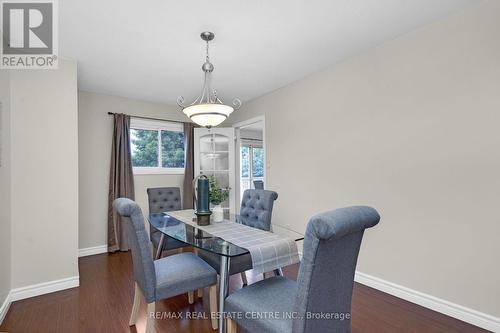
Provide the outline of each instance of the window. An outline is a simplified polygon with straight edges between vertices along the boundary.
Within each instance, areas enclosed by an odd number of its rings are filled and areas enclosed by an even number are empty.
[[[132,162],[134,174],[183,174],[185,159],[183,125],[180,123],[132,118],[131,123],[131,146]]]

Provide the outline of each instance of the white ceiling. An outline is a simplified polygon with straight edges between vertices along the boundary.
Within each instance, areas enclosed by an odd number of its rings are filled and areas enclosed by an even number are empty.
[[[449,14],[479,0],[252,0],[224,0],[212,1],[190,0],[150,0],[146,1],[116,0],[61,0],[59,4],[60,56],[78,60],[79,88],[87,91],[111,94],[144,100],[174,104],[178,95],[182,94],[189,101],[200,93],[202,82],[201,66],[204,60],[204,45],[199,36],[200,31],[211,30],[217,36],[211,46],[211,59],[215,66],[213,86],[224,99],[240,97],[244,102],[290,83],[352,55],[396,37]]]

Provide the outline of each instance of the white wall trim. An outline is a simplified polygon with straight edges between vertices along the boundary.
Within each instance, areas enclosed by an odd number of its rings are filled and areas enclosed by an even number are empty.
[[[441,313],[479,327],[495,332],[500,332],[500,318],[495,317],[451,302],[405,287],[367,274],[356,271],[355,281],[362,284],[392,295]]]
[[[107,245],[101,245],[97,246],[84,248],[78,250],[78,257],[82,257],[99,254],[106,253],[108,252],[108,248]]]
[[[10,307],[11,301],[12,303],[11,296],[11,292],[9,292],[6,297],[3,303],[0,308],[0,325],[1,325]]]
[[[11,302],[46,294],[58,291],[72,288],[79,287],[79,276],[75,276],[71,277],[47,282],[36,284],[18,288],[12,289],[10,294],[11,296]]]
[[[1,325],[9,309],[12,302],[17,301],[28,298],[42,295],[54,292],[72,288],[79,287],[79,276],[75,276],[67,278],[41,283],[27,286],[13,289],[10,291],[0,308],[0,323]]]

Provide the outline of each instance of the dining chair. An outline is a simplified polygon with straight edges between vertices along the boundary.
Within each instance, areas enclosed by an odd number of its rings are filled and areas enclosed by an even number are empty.
[[[302,333],[333,332],[339,333],[350,332],[350,311],[356,264],[364,230],[375,226],[381,218],[375,209],[364,206],[355,206],[335,210],[313,216],[307,226],[303,247],[303,256],[299,271],[297,283],[281,276],[260,281],[229,295],[225,302],[225,312],[230,313],[272,313],[281,315],[269,319],[265,319],[242,315],[229,318],[227,322],[228,333],[236,333],[237,325],[244,328],[246,332],[287,333],[285,332]]]
[[[178,187],[159,187],[157,188],[148,188],[147,190],[149,207],[149,213],[160,213],[168,211],[182,210],[180,188]],[[164,236],[164,245],[160,252],[159,251],[160,257],[163,251],[178,249],[182,252],[182,248],[188,246],[186,243],[179,241],[167,236]],[[150,239],[153,245],[153,253],[157,253],[160,240],[163,234],[151,225],[150,226]]]
[[[182,205],[181,196],[179,187],[158,187],[156,188],[148,188],[147,190],[149,207],[149,213],[160,213],[169,211],[182,210]],[[178,249],[178,253],[183,252],[183,247],[186,247],[190,245],[172,238],[164,234],[155,228],[150,223],[150,239],[153,245],[153,253],[156,259],[161,258],[163,251]],[[194,291],[190,291],[188,295],[190,305],[194,302]],[[203,294],[203,290],[197,290],[197,297],[202,298]],[[157,249],[163,236],[163,245],[162,249]]]
[[[267,231],[271,231],[271,221],[274,202],[278,197],[278,193],[273,191],[263,190],[247,189],[244,192],[241,204],[239,219],[241,223],[249,226]],[[241,277],[244,285],[248,285],[245,271],[252,269],[252,260],[250,254],[245,254],[247,255],[238,256],[231,259],[229,273],[231,275],[241,273]],[[218,255],[206,251],[200,250],[198,254],[204,260],[220,274],[220,259]]]
[[[213,329],[218,327],[216,318],[217,306],[216,292],[217,274],[212,267],[193,253],[187,252],[168,256],[157,260],[153,260],[148,237],[144,223],[144,218],[140,207],[132,200],[125,198],[118,198],[113,203],[113,207],[122,218],[122,222],[127,233],[132,254],[135,288],[134,300],[129,322],[130,327],[135,325],[140,307],[141,299],[145,299],[147,306],[147,314],[146,333],[153,332],[154,317],[150,314],[155,312],[155,302],[201,288],[209,287],[211,320]]]
[[[254,182],[253,180],[254,186],[254,188],[257,189],[264,189],[264,182],[261,180],[255,180]]]

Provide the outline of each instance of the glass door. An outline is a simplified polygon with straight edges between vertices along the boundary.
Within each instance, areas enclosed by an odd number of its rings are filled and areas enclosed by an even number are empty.
[[[210,129],[202,128],[196,128],[194,134],[194,157],[195,175],[203,174],[209,177],[214,176],[219,187],[224,188],[229,190],[229,197],[226,201],[222,203],[222,207],[233,213],[235,212],[234,183],[235,158],[234,157],[234,128],[214,128]]]
[[[261,142],[242,141],[240,148],[240,161],[241,165],[240,170],[240,195],[242,200],[243,192],[247,189],[254,189],[256,182],[261,182],[262,188],[264,188],[264,150]]]

